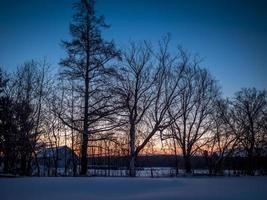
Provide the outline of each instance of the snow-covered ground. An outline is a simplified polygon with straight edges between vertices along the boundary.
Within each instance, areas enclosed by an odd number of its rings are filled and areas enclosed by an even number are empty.
[[[95,177],[44,177],[40,178],[34,177],[29,178],[0,178],[0,199],[3,200],[108,200],[144,200],[148,199],[155,200],[173,200],[177,199],[188,200],[215,200],[219,199],[234,200],[267,200],[267,177],[207,177],[163,178],[127,178]]]

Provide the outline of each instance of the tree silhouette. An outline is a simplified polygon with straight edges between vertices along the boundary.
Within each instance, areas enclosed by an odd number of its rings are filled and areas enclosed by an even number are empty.
[[[83,109],[83,126],[82,135],[81,158],[81,175],[86,175],[87,171],[87,153],[90,123],[90,107],[96,107],[101,104],[106,100],[105,97],[99,97],[99,99],[90,105],[93,100],[93,96],[98,93],[102,86],[105,74],[109,71],[105,68],[105,64],[118,55],[118,53],[115,49],[113,42],[107,42],[102,39],[101,33],[101,29],[108,27],[104,21],[104,16],[97,17],[95,14],[94,7],[95,2],[92,0],[88,1],[86,0],[82,0],[79,2],[74,4],[74,7],[77,12],[73,17],[73,22],[70,26],[70,32],[72,37],[72,41],[65,41],[62,43],[67,53],[67,57],[61,60],[60,64],[63,68],[61,75],[66,78],[77,81],[80,87],[80,92],[84,102]],[[96,114],[96,111],[91,111],[91,115]],[[103,110],[97,110],[100,112]],[[98,112],[97,115],[101,115]]]

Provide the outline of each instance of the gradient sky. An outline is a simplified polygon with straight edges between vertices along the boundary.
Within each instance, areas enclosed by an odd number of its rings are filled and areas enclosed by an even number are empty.
[[[114,39],[118,47],[124,47],[131,40],[150,40],[156,43],[165,33],[170,33],[173,46],[180,44],[190,52],[204,58],[203,66],[207,67],[219,82],[222,87],[225,96],[231,96],[242,87],[255,87],[259,89],[267,89],[267,1],[226,0],[214,1],[194,0],[190,1],[174,0],[97,0],[96,7],[97,13],[105,15],[107,23],[111,25],[111,29],[104,32],[103,36],[107,39]],[[60,46],[60,40],[69,38],[68,29],[72,14],[72,0],[0,0],[0,65],[9,71],[15,70],[16,66],[30,59],[41,59],[46,57],[53,67],[57,68],[59,59],[64,56],[64,51]]]

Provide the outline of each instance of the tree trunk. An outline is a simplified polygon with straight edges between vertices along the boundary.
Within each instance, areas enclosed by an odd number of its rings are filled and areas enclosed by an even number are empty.
[[[90,77],[89,79],[89,74],[90,62],[89,64],[90,58],[90,45],[89,47],[90,41],[90,26],[89,13],[87,13],[87,17],[86,18],[87,22],[86,31],[87,36],[86,41],[86,60],[85,77],[84,81],[85,85],[84,102],[84,113],[83,128],[82,147],[81,152],[82,150],[81,157],[81,170],[80,175],[87,175],[88,160],[87,159],[88,140],[89,134],[88,128],[89,128],[88,122],[89,116],[88,118],[89,99],[89,83]]]
[[[178,159],[177,153],[177,149],[175,139],[173,139],[174,150],[175,156],[175,164],[176,174],[174,175],[178,176],[179,172]]]
[[[10,168],[11,168],[10,163],[10,157],[9,152],[6,151],[4,155],[4,169],[3,170],[5,174],[11,173],[9,172],[11,171]]]
[[[224,174],[223,165],[223,158],[219,158],[219,159],[215,164],[215,168],[214,166],[215,170],[214,174],[217,175],[223,175]]]
[[[81,155],[81,170],[80,175],[87,175],[87,167],[88,163],[87,158],[88,138],[89,131],[88,130],[88,118],[89,96],[89,53],[87,53],[87,65],[85,77],[85,85],[84,108],[84,112],[83,129],[83,133]],[[88,48],[89,50],[89,47]]]
[[[27,164],[25,152],[22,152],[21,159],[21,163],[19,164],[21,164],[20,168],[21,166],[20,175],[26,175],[26,162]]]
[[[253,149],[250,149],[248,153],[247,162],[248,162],[247,167],[247,174],[251,176],[255,175],[254,174],[254,160],[253,153]]]
[[[191,156],[189,155],[185,155],[183,156],[184,160],[184,165],[185,171],[187,174],[191,174],[192,171],[191,166]]]
[[[82,141],[81,158],[81,170],[80,175],[87,175],[87,164],[88,166],[87,162],[88,164],[87,157],[87,150],[88,140],[88,136],[87,132],[89,131],[85,131],[85,134],[84,132]]]
[[[31,176],[32,174],[32,159],[31,155],[28,159],[27,164],[26,174],[27,176]]]
[[[31,150],[33,154],[34,157],[31,157],[31,161],[35,160],[33,161],[35,162],[31,162],[34,163],[34,167],[37,168],[37,176],[40,176],[40,168],[39,159],[38,161],[36,150],[35,152],[34,147],[33,149],[31,145]]]
[[[135,177],[136,176],[136,172],[135,165],[136,158],[134,155],[130,157],[130,161],[129,172],[130,177]]]
[[[135,177],[136,176],[135,165],[136,158],[135,153],[135,129],[134,125],[131,125],[130,132],[130,157],[129,170],[129,174],[131,177]]]
[[[75,153],[73,149],[73,144],[72,147],[72,170],[73,176],[76,176],[77,174],[77,167]]]

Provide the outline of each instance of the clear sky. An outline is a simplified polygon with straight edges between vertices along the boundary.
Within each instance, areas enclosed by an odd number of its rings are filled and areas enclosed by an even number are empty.
[[[165,33],[170,33],[173,45],[181,45],[190,52],[204,58],[203,66],[207,67],[219,82],[223,89],[224,95],[231,96],[242,87],[255,87],[259,89],[267,89],[267,1],[251,0],[223,0],[217,1],[191,0],[96,0],[96,7],[97,13],[102,14],[106,17],[106,21],[112,27],[103,33],[105,39],[113,39],[119,47],[125,46],[129,40],[150,40],[156,43]],[[68,28],[72,15],[72,0],[0,0],[0,65],[9,71],[15,70],[16,66],[30,59],[41,59],[46,57],[56,69],[60,58],[64,55],[64,51],[60,46],[60,40],[69,38]]]

